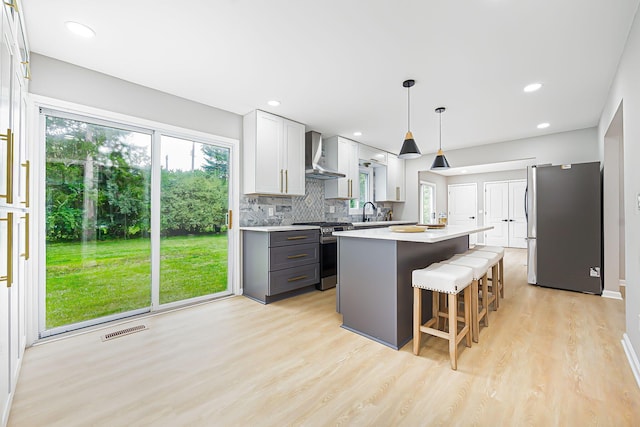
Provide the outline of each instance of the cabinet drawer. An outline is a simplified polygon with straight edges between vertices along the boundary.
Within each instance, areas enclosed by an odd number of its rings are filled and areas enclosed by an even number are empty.
[[[275,271],[269,273],[269,296],[275,295],[307,286],[319,283],[319,264],[316,263],[293,268]]]
[[[270,259],[269,270],[272,271],[295,267],[312,263],[319,263],[319,243],[309,243],[307,244],[293,245],[271,248],[270,253]]]
[[[289,245],[319,242],[319,230],[313,229],[311,230],[283,231],[269,233],[270,242],[269,247],[275,247]]]

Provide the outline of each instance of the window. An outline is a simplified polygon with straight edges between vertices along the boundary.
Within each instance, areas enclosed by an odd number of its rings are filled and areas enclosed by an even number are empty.
[[[420,184],[420,222],[424,224],[435,223],[436,221],[436,185],[432,183],[421,181]]]
[[[369,201],[373,202],[374,195],[373,192],[373,168],[369,167],[361,167],[359,170],[359,187],[360,195],[359,199],[354,199],[350,200],[350,215],[357,215],[362,213],[361,210],[364,204]]]

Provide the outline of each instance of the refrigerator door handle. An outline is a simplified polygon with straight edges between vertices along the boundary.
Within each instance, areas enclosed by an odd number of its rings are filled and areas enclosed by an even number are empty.
[[[525,216],[528,221],[528,185],[525,189],[524,202],[524,204]]]

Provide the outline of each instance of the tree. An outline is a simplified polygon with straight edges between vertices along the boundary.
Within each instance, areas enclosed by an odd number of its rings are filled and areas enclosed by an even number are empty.
[[[203,144],[202,147],[203,154],[205,155],[203,169],[208,173],[226,182],[228,178],[229,149],[211,145]]]

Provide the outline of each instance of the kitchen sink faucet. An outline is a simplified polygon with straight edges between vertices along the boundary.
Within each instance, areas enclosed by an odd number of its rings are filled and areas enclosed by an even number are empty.
[[[366,206],[370,203],[374,211],[375,214],[376,210],[376,207],[371,201],[367,202],[363,205],[362,222],[366,222],[367,220],[365,212]]]

